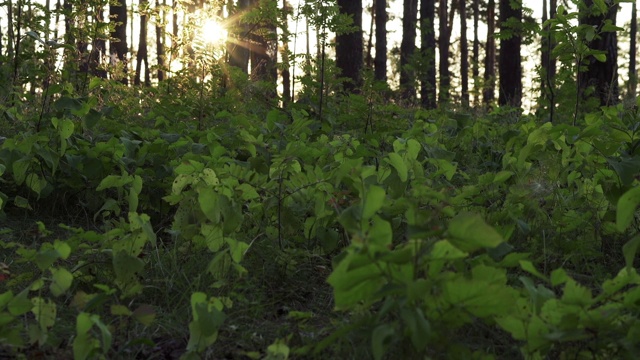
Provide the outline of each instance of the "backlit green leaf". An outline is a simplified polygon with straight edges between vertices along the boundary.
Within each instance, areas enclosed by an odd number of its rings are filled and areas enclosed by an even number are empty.
[[[461,213],[449,222],[448,232],[451,238],[449,240],[453,245],[466,252],[471,252],[481,248],[494,248],[504,241],[501,235],[495,229],[484,222],[480,215],[469,213]]]
[[[408,170],[406,165],[404,161],[400,155],[394,152],[388,155],[388,160],[387,160],[396,170],[400,179],[402,182],[406,182],[408,178]]]
[[[72,283],[73,279],[73,275],[69,271],[64,268],[59,268],[57,269],[51,269],[52,275],[52,282],[50,286],[50,289],[53,295],[57,297],[63,294],[68,290]]]
[[[383,206],[385,199],[385,193],[384,189],[378,186],[370,186],[367,190],[366,197],[363,204],[362,209],[362,220],[367,221]]]
[[[617,209],[616,224],[618,231],[623,232],[629,227],[634,218],[635,212],[637,207],[640,202],[640,187],[635,187],[622,195],[619,199],[617,205]]]

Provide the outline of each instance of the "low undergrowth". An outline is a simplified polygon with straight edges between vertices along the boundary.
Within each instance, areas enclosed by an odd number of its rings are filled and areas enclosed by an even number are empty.
[[[402,109],[392,104],[368,103],[364,96],[336,97],[326,119],[318,120],[313,108],[298,103],[284,110],[276,107],[240,109],[221,102],[194,123],[189,111],[173,111],[167,99],[149,98],[159,106],[134,110],[125,102],[115,107],[96,93],[105,83],[95,82],[88,97],[61,88],[49,113],[21,120],[23,124],[39,124],[7,138],[0,147],[0,207],[3,219],[0,264],[0,355],[89,358],[338,358],[356,357],[390,358],[632,358],[640,346],[640,277],[635,268],[639,239],[635,210],[638,203],[638,114],[619,105],[589,114],[580,126],[544,123],[529,115],[502,122],[500,113],[477,116],[459,112],[429,112]]]

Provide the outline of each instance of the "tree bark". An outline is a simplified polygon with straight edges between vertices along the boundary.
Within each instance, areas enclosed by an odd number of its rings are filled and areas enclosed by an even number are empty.
[[[487,36],[485,48],[485,64],[483,94],[483,103],[488,106],[494,101],[495,79],[495,0],[489,0],[487,8]]]
[[[503,106],[507,105],[517,107],[521,106],[522,88],[522,73],[520,53],[521,47],[521,38],[520,29],[509,26],[507,22],[513,19],[518,23],[522,23],[522,2],[519,0],[512,2],[512,0],[500,0],[500,25],[502,34],[511,34],[500,38],[499,67],[499,105]]]
[[[442,104],[447,102],[449,98],[450,83],[449,64],[449,52],[450,38],[449,29],[447,21],[447,16],[448,12],[447,7],[447,0],[440,0],[439,5],[439,61],[439,68],[440,78],[438,102]]]
[[[460,5],[459,9],[461,30],[460,39],[460,50],[461,62],[460,66],[461,76],[461,99],[463,107],[469,107],[469,90],[468,81],[469,65],[468,54],[467,31],[466,6],[464,1],[460,1],[459,4]]]
[[[474,102],[477,106],[480,102],[480,92],[478,84],[479,82],[479,48],[480,46],[478,29],[479,27],[479,0],[473,0],[473,32],[474,36],[473,40],[472,59],[472,73],[474,88]]]
[[[637,74],[636,56],[637,48],[637,8],[636,1],[634,0],[632,4],[632,13],[630,35],[630,45],[629,56],[630,60],[629,65],[629,76],[628,99],[634,99],[636,95],[637,81],[638,83]]]
[[[418,8],[417,9],[418,0],[404,0],[403,25],[403,33],[400,50],[400,86],[401,96],[403,99],[411,101],[415,99],[416,90],[415,87],[415,72],[411,67],[411,62],[415,52],[417,14]]]
[[[421,72],[421,102],[422,106],[428,109],[435,109],[437,105],[436,100],[436,58],[435,54],[436,44],[434,22],[435,24],[435,0],[422,0],[420,9],[421,25],[421,49],[424,71]]]
[[[127,40],[127,13],[126,0],[114,0],[110,6],[110,16],[111,22],[115,24],[111,33],[110,50],[112,61],[115,57],[117,63],[122,63],[123,65],[124,76],[118,80],[124,84],[128,84],[127,71],[127,55],[128,51]],[[65,4],[69,1],[67,0]]]
[[[387,8],[386,10],[387,0],[375,0],[375,36],[376,40],[375,45],[374,74],[375,80],[387,82],[387,31],[386,26],[388,19]]]
[[[348,92],[355,92],[361,85],[362,81],[361,76],[361,72],[363,64],[363,46],[362,23],[362,0],[338,0],[337,2],[341,13],[345,14],[351,17],[356,30],[350,33],[337,35],[336,40],[336,65],[341,71],[343,76],[349,79],[344,85],[344,89]]]
[[[156,0],[157,17],[156,22],[155,30],[156,34],[156,38],[157,68],[157,77],[159,82],[164,81],[165,61],[165,34],[166,16],[165,12],[164,7],[161,8],[160,0]],[[166,5],[166,0],[163,5],[167,6]]]
[[[150,86],[150,77],[148,61],[147,30],[147,14],[148,0],[139,0],[140,8],[141,12],[140,17],[140,29],[138,45],[134,83],[135,86],[141,85],[141,78],[142,64],[144,61],[145,80],[144,82],[145,86]]]

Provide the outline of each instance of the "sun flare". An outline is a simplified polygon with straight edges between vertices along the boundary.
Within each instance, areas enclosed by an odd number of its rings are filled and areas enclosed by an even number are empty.
[[[226,41],[227,37],[227,31],[222,24],[218,21],[214,19],[207,19],[203,24],[201,28],[201,32],[200,36],[205,42],[211,45],[221,45]]]

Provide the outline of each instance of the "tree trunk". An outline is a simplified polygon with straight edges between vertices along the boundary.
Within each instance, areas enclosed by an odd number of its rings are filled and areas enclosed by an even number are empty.
[[[164,7],[161,7],[160,0],[156,0],[156,6],[157,16],[155,29],[156,35],[157,73],[157,77],[159,82],[164,81],[165,59],[165,37],[166,15],[165,11],[166,1],[163,3]]]
[[[375,44],[374,74],[375,80],[386,82],[387,80],[387,32],[386,25],[388,20],[387,7],[387,0],[375,0],[375,35],[376,39]]]
[[[342,76],[349,78],[348,82],[344,84],[344,89],[349,92],[355,92],[361,85],[361,71],[363,63],[363,48],[362,25],[362,0],[338,0],[337,2],[341,13],[348,15],[354,20],[352,25],[358,30],[345,34],[339,34],[336,38],[336,65],[342,72]]]
[[[440,0],[439,15],[439,68],[440,78],[438,103],[442,104],[447,102],[449,98],[450,83],[449,64],[449,50],[450,40],[449,28],[447,22],[447,16],[448,12],[447,7],[447,0]]]
[[[480,92],[478,84],[479,82],[479,35],[478,31],[479,25],[479,0],[473,0],[473,32],[474,36],[473,40],[472,59],[472,72],[474,88],[474,104],[478,105],[480,102]]]
[[[520,30],[516,28],[512,28],[506,24],[511,19],[515,19],[518,23],[522,23],[522,4],[521,0],[513,2],[512,0],[500,0],[500,25],[502,34],[511,34],[507,37],[501,37],[500,41],[499,64],[499,105],[503,106],[505,105],[517,107],[521,106],[522,88],[522,73],[520,53],[521,45],[521,37]]]
[[[435,54],[436,44],[434,22],[435,24],[435,0],[422,0],[420,9],[421,25],[421,50],[422,58],[424,62],[423,66],[424,70],[421,73],[421,102],[422,106],[428,109],[436,109],[436,59]]]
[[[91,51],[89,57],[89,65],[92,75],[105,79],[107,78],[107,71],[102,67],[101,69],[102,61],[106,56],[106,40],[100,35],[94,38]],[[98,6],[95,12],[95,22],[99,24],[104,24],[104,10],[102,6]]]
[[[410,101],[414,100],[416,92],[415,85],[415,71],[412,69],[411,62],[415,52],[417,13],[418,0],[404,0],[403,25],[403,32],[400,50],[400,89],[402,98]]]
[[[290,37],[290,32],[288,26],[289,15],[291,12],[291,8],[287,0],[284,0],[283,3],[281,24],[282,34],[282,69],[283,99],[283,106],[286,107],[290,102],[292,98],[291,81],[290,65],[289,50],[288,46]]]
[[[495,79],[495,54],[496,50],[495,45],[495,0],[489,0],[487,8],[487,36],[485,48],[485,63],[483,95],[483,103],[488,106],[494,101]]]
[[[637,41],[637,8],[636,1],[634,0],[632,4],[632,13],[630,35],[630,45],[629,56],[630,60],[629,65],[629,82],[628,95],[627,95],[629,99],[634,99],[636,95],[637,79],[636,61]]]
[[[127,71],[127,54],[128,50],[127,41],[127,13],[126,0],[114,0],[110,6],[110,17],[111,21],[114,25],[113,29],[111,33],[110,50],[112,60],[115,58],[117,62],[123,65],[124,76],[118,80],[124,84],[128,84]],[[66,0],[65,4],[69,1],[70,0]]]
[[[148,0],[139,0],[140,8],[141,12],[140,17],[140,29],[138,45],[134,83],[137,86],[141,84],[141,80],[140,80],[142,68],[142,64],[144,61],[145,80],[144,82],[145,86],[150,86],[150,77],[148,61],[147,32],[147,22]]]
[[[593,94],[599,98],[601,106],[607,106],[617,104],[619,100],[617,65],[618,52],[617,51],[617,37],[616,32],[603,32],[589,43],[589,48],[596,50],[604,51],[606,55],[606,61],[602,62],[598,61],[592,56],[587,57],[582,64],[587,66],[587,71],[579,73],[579,87],[583,96],[587,95],[586,89],[593,86],[595,93]],[[594,8],[593,0],[585,0],[584,3],[589,9],[582,9],[583,13],[580,17],[581,24],[587,24],[598,28],[597,34],[604,24],[605,20],[611,20],[612,24],[615,25],[619,5],[617,4],[610,6],[607,12],[602,14]]]
[[[460,50],[461,62],[460,66],[461,76],[461,98],[463,107],[469,107],[469,99],[468,76],[469,68],[467,36],[467,30],[466,7],[464,1],[460,1],[459,4],[460,5],[459,9],[461,30],[460,39]]]

